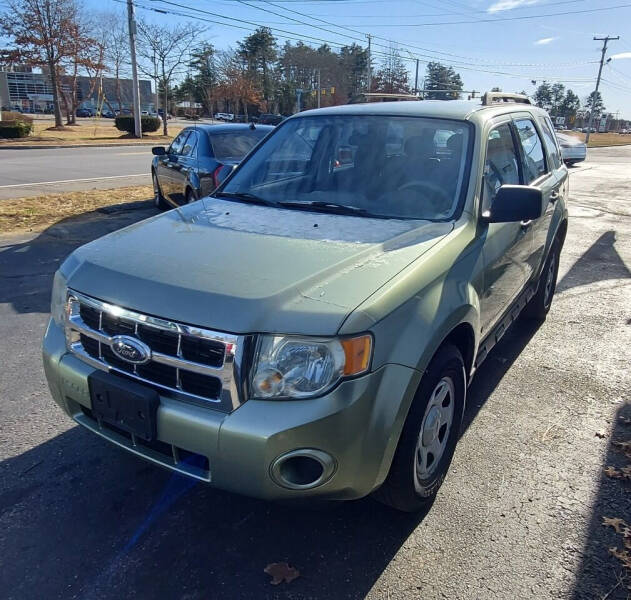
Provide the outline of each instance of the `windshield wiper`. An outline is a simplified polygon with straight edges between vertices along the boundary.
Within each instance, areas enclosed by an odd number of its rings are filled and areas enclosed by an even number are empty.
[[[334,214],[352,215],[376,218],[389,219],[390,217],[383,215],[375,214],[363,208],[331,202],[319,201],[293,202],[280,202],[278,206],[308,210],[316,209],[320,212],[326,212]]]
[[[245,192],[217,192],[214,196],[219,198],[223,197],[247,202],[257,204],[268,206],[278,207],[279,203],[266,199],[251,193]]]

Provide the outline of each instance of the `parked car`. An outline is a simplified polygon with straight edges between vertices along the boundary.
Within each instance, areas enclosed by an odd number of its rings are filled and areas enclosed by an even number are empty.
[[[155,202],[158,207],[164,209],[192,202],[212,192],[253,147],[274,128],[267,126],[252,126],[236,124],[215,125],[199,124],[182,130],[168,148],[156,147],[152,149],[154,156],[151,168]]]
[[[105,118],[115,118],[115,113],[110,110],[104,110],[103,112],[102,110],[101,116]]]
[[[135,455],[212,486],[262,498],[350,500],[371,494],[399,510],[416,511],[428,507],[445,477],[459,436],[469,381],[518,315],[542,321],[551,307],[567,224],[568,172],[560,157],[549,115],[520,96],[489,93],[478,107],[464,101],[355,104],[299,113],[283,122],[256,147],[212,196],[113,233],[72,252],[54,277],[50,319],[43,343],[44,365],[53,398],[77,423]],[[209,130],[189,129],[171,147],[180,158],[192,130],[197,144],[214,141]],[[345,169],[335,168],[341,155]]]
[[[586,144],[574,136],[560,133],[557,133],[556,136],[560,146],[563,160],[568,166],[586,160],[587,148]]]
[[[283,121],[284,117],[279,114],[264,113],[258,116],[258,123],[262,124],[271,125],[277,125]]]
[[[214,115],[214,119],[216,120],[229,121],[233,121],[235,117],[235,115],[231,113],[229,113],[219,112]]]
[[[84,118],[89,117],[93,117],[95,113],[92,109],[88,108],[78,108],[76,111],[76,116]]]

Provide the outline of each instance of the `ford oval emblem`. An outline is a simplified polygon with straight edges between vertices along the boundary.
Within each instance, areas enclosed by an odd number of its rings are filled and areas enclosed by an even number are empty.
[[[123,335],[119,335],[112,338],[110,346],[112,351],[117,357],[126,362],[133,364],[143,364],[149,361],[151,357],[151,350],[146,344],[135,338]]]

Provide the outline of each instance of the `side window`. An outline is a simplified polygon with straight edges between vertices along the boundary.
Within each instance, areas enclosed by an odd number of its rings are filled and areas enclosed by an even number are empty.
[[[172,142],[168,151],[169,154],[180,154],[187,138],[190,132],[186,130],[180,133]]]
[[[487,139],[486,155],[484,173],[483,204],[483,211],[488,210],[493,199],[501,186],[507,184],[520,185],[519,158],[515,146],[510,125],[505,123],[491,130]]]
[[[186,140],[182,148],[181,153],[182,156],[196,156],[197,140],[198,136],[196,132],[192,131]]]
[[[560,167],[561,163],[558,146],[556,141],[556,137],[554,133],[549,118],[540,118],[539,122],[543,136],[545,146],[549,156],[552,168],[556,169]]]
[[[522,119],[515,122],[517,128],[518,134],[523,150],[523,160],[524,184],[528,185],[533,181],[547,172],[544,152],[542,143],[538,133],[532,120],[528,119]]]

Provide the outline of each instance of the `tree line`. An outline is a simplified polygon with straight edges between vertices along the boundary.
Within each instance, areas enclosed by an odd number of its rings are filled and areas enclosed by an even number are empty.
[[[581,102],[579,96],[571,89],[566,89],[565,85],[561,83],[557,83],[551,84],[544,81],[537,88],[533,96],[536,105],[544,109],[553,117],[564,117],[566,126],[574,126],[578,119],[582,121],[588,120],[591,112],[593,111],[595,117],[602,115],[606,109],[600,92],[593,92]]]

